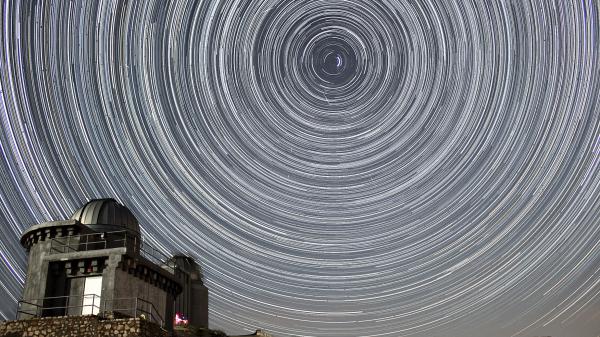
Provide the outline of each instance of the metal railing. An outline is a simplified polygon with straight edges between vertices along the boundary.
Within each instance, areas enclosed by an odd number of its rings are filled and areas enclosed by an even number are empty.
[[[18,301],[17,316],[18,320],[22,314],[29,318],[40,317],[63,316],[96,315],[102,317],[106,317],[107,315],[117,313],[126,317],[131,317],[142,318],[164,327],[164,320],[152,302],[137,297],[106,299],[102,299],[101,296],[93,294],[88,294],[84,295],[47,297],[40,299]],[[71,305],[72,302],[78,303],[75,305]],[[60,302],[64,303],[64,305],[57,304]],[[72,300],[82,298],[78,301]]]
[[[162,267],[166,267],[173,275],[175,273],[175,269],[169,262],[169,257],[161,251],[146,243],[143,240],[140,247],[140,251],[141,255],[150,261]]]
[[[73,312],[72,309],[81,309],[76,311],[78,315],[82,315],[86,309],[89,309],[91,314],[100,312],[101,299],[100,295],[90,294],[85,295],[65,296],[60,296],[46,297],[41,299],[25,300],[18,301],[17,316],[21,314],[32,317],[56,316],[55,313],[61,313],[61,316]],[[77,299],[81,297],[81,301],[74,301],[81,304],[72,305],[72,299]],[[31,308],[23,308],[24,305]],[[63,305],[57,304],[63,302]],[[91,299],[91,303],[89,303],[89,299]],[[37,303],[33,303],[34,300]]]
[[[114,248],[124,247],[131,248],[135,251],[137,247],[137,237],[128,233],[125,231],[118,231],[114,232],[95,233],[75,235],[62,237],[56,237],[51,240],[51,254],[75,252]]]
[[[115,232],[93,233],[51,238],[50,247],[50,254],[55,254],[96,250],[126,247],[128,252],[135,254],[139,254],[150,261],[159,265],[167,267],[170,271],[174,273],[174,269],[172,265],[168,263],[168,256],[159,250],[146,243],[137,236],[127,231],[113,231]]]
[[[112,312],[116,312],[133,317],[141,317],[157,324],[164,328],[164,321],[162,316],[160,315],[152,302],[136,297],[131,298],[120,298],[107,301],[112,303]],[[106,303],[104,303],[104,308],[106,308]]]

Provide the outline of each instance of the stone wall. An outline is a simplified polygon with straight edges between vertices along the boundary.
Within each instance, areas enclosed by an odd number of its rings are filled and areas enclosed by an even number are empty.
[[[38,318],[14,321],[0,322],[0,337],[114,337],[167,337],[171,335],[156,324],[137,318],[111,319],[102,319],[96,316],[76,316],[54,317]]]

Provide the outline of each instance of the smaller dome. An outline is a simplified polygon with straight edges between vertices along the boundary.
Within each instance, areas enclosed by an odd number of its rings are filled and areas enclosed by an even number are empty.
[[[70,219],[76,220],[97,232],[128,231],[139,236],[139,224],[137,220],[130,210],[116,201],[115,199],[110,198],[108,199],[95,199],[88,202],[76,211]]]
[[[203,276],[201,267],[191,256],[181,253],[173,256],[167,261],[167,265],[168,265],[174,268],[176,267],[190,275],[190,279],[194,281],[198,280],[202,281]]]

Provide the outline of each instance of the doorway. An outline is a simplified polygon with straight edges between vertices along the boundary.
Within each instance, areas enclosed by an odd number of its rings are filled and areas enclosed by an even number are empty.
[[[100,308],[102,287],[102,276],[93,276],[89,277],[86,277],[85,280],[83,300],[81,315],[96,315],[100,312]]]

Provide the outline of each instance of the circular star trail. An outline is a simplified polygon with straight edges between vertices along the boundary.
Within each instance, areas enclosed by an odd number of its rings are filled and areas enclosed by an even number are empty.
[[[374,1],[368,0],[250,1],[62,1],[3,2],[0,54],[0,229],[0,316],[12,319],[24,279],[26,254],[17,241],[23,230],[34,223],[67,218],[89,198],[113,197],[129,207],[138,218],[147,239],[165,252],[187,251],[202,263],[210,293],[210,325],[235,334],[261,327],[278,336],[525,336],[542,333],[555,336],[598,336],[600,311],[600,110],[599,13],[596,1]]]

